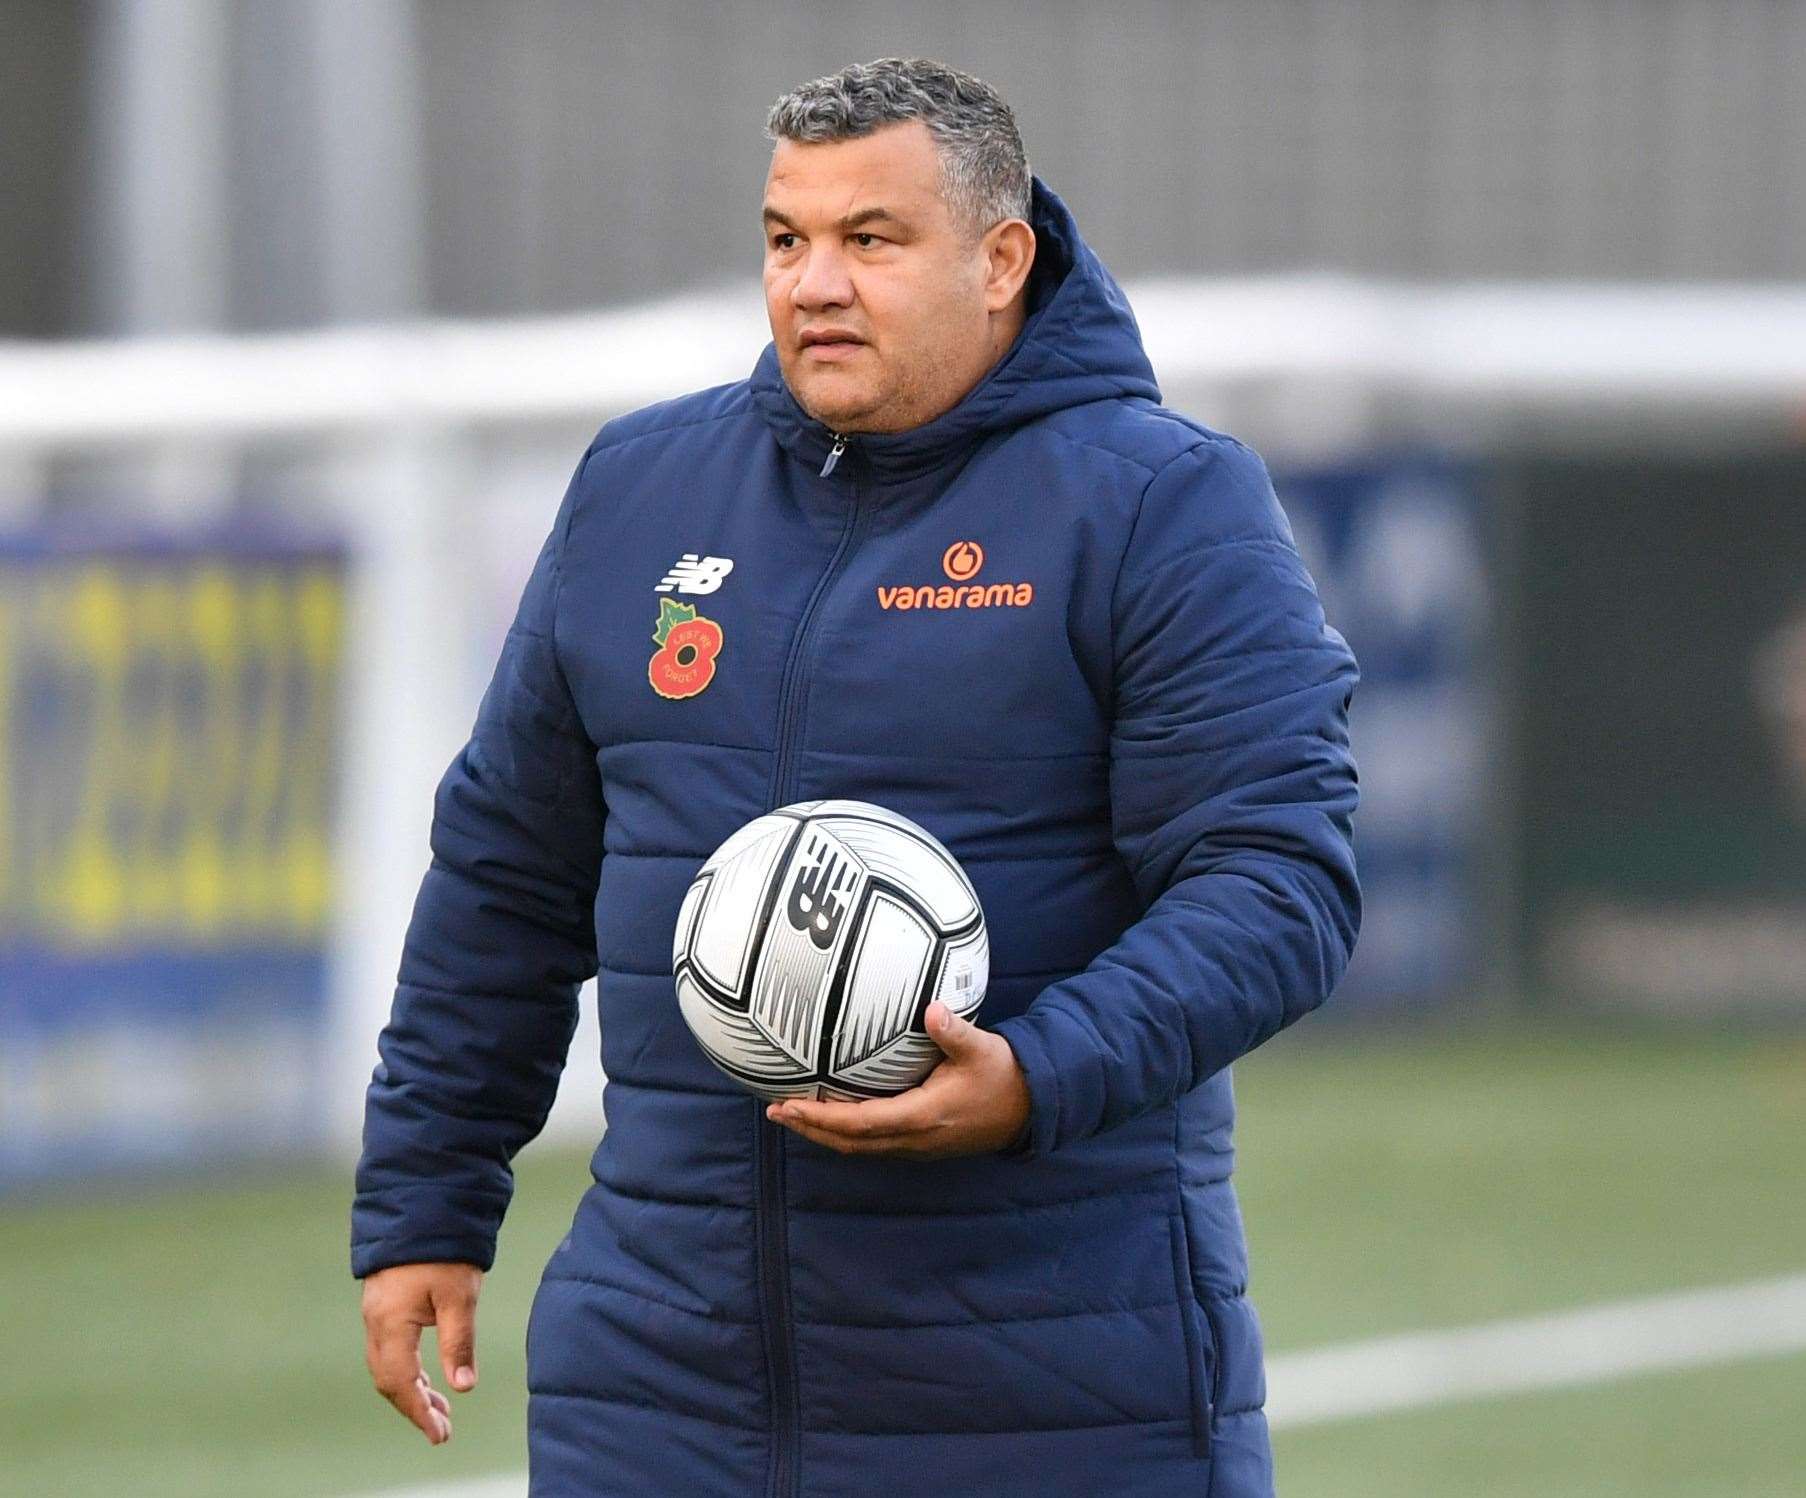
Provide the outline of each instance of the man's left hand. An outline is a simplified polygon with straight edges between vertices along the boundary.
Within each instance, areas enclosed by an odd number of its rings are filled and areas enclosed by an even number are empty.
[[[924,1015],[928,1032],[946,1056],[919,1085],[893,1097],[856,1102],[792,1100],[767,1105],[766,1116],[812,1141],[846,1154],[871,1154],[927,1159],[974,1154],[1001,1149],[1016,1139],[1029,1119],[1031,1094],[1010,1044],[1001,1036],[982,1030],[935,1000]]]

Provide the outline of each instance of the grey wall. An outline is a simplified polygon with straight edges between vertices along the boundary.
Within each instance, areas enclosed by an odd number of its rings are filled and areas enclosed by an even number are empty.
[[[751,273],[759,253],[755,208],[767,150],[760,124],[771,98],[793,82],[886,52],[933,54],[993,80],[1016,107],[1034,165],[1067,199],[1118,273],[1271,271],[1322,267],[1406,277],[1806,278],[1806,0],[964,0],[629,4],[587,0],[112,0],[95,8],[3,1],[8,24],[0,153],[46,237],[0,229],[0,314],[8,331],[117,321],[93,279],[113,273],[54,211],[72,148],[42,149],[47,117],[67,112],[104,144],[84,167],[83,197],[107,201],[110,95],[82,84],[81,53],[132,6],[210,11],[225,30],[225,159],[227,324],[254,328],[415,310],[494,315],[589,306]],[[392,264],[397,241],[414,245],[415,283],[357,297],[358,268]],[[58,303],[59,263],[92,267],[79,306]],[[396,54],[348,82],[336,72],[376,47]]]
[[[767,149],[759,135],[765,106],[790,83],[886,52],[933,54],[994,81],[1016,109],[1033,164],[1074,206],[1088,232],[1118,272],[1254,271],[1323,266],[1407,277],[1795,277],[1806,275],[1806,6],[1786,0],[1164,0],[928,0],[907,6],[784,0],[759,5],[674,7],[658,25],[623,22],[619,8],[552,0],[516,6],[510,22],[483,0],[457,0],[422,12],[434,146],[430,170],[435,302],[496,310],[581,305],[749,266],[758,237],[753,210]]]

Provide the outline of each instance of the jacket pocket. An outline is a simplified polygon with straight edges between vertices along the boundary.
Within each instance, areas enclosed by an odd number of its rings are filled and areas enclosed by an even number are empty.
[[[1214,1419],[1216,1354],[1212,1327],[1198,1300],[1192,1282],[1188,1241],[1181,1208],[1170,1216],[1177,1308],[1185,1344],[1194,1453],[1203,1459],[1210,1456],[1212,1423]]]

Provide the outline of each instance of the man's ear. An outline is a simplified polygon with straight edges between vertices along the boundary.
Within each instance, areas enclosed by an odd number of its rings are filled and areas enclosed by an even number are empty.
[[[992,226],[984,236],[987,271],[985,290],[985,303],[988,312],[997,313],[1008,307],[1024,286],[1032,266],[1036,250],[1036,236],[1027,222],[1020,219],[1009,219]]]

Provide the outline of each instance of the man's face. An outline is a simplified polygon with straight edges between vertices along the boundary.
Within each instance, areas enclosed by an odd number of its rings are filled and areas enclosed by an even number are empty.
[[[770,325],[783,376],[804,411],[837,432],[888,432],[917,426],[955,405],[995,361],[999,287],[992,251],[1000,225],[971,243],[941,195],[939,154],[924,123],[913,121],[884,126],[862,138],[824,143],[778,142],[772,156],[764,198],[764,281]]]

